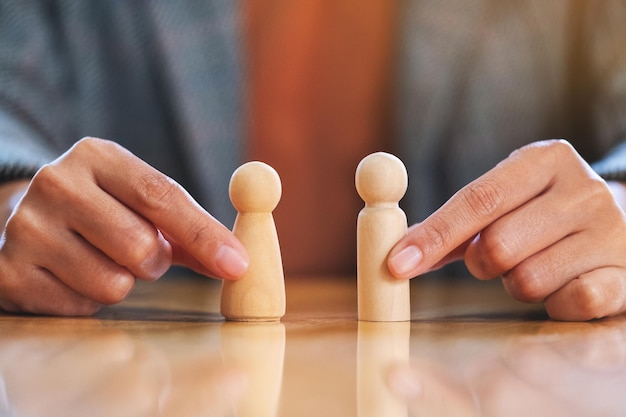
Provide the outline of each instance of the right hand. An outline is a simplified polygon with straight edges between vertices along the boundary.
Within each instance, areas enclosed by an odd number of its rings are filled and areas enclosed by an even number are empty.
[[[0,307],[3,311],[63,315],[91,315],[102,305],[114,304],[124,299],[134,286],[135,278],[153,281],[166,272],[172,263],[184,265],[206,275],[228,279],[239,279],[248,268],[248,256],[244,248],[231,232],[208,213],[178,184],[117,144],[101,139],[87,138],[80,141],[55,161],[41,168],[33,178],[26,192],[8,220],[0,244]]]

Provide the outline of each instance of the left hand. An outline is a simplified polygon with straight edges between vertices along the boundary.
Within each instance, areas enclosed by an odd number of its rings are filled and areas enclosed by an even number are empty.
[[[409,228],[408,233],[390,252],[388,266],[395,277],[405,279],[436,269],[454,260],[463,259],[471,273],[479,279],[491,279],[501,276],[507,292],[516,299],[527,302],[543,302],[550,317],[559,320],[586,320],[619,314],[626,310],[626,217],[607,184],[590,167],[567,142],[559,140],[532,143],[516,151],[490,171],[463,188],[427,219]]]

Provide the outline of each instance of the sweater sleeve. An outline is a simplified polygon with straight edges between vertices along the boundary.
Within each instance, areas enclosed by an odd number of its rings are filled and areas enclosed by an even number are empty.
[[[37,140],[37,134],[32,131],[28,126],[20,123],[19,119],[8,114],[0,110],[0,183],[18,179],[30,179],[40,167],[54,158],[53,152],[39,140]]]
[[[610,181],[621,181],[626,182],[626,141],[616,147],[604,158],[596,163],[592,164],[592,168],[604,179]]]
[[[608,0],[600,7],[590,4],[586,5],[588,13],[586,23],[594,30],[588,30],[590,35],[587,40],[588,58],[590,69],[590,84],[591,98],[590,115],[594,127],[591,138],[603,148],[609,151],[591,166],[596,172],[606,180],[621,181],[626,181],[626,55],[624,51],[626,47],[626,26],[623,21],[626,17],[626,4],[620,0]]]
[[[10,0],[0,3],[0,182],[16,179],[30,178],[39,168],[61,152],[56,146],[54,138],[68,133],[68,108],[69,102],[67,64],[63,63],[61,48],[62,38],[59,31],[55,29],[55,8],[53,2],[44,2]]]

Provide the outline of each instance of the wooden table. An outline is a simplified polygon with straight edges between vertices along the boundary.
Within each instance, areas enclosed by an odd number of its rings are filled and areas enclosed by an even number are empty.
[[[106,308],[91,318],[64,318],[0,315],[0,416],[90,416],[343,416],[535,416],[626,416],[626,317],[583,323],[549,322],[541,307],[513,302],[498,284],[464,280],[445,283],[430,278],[412,282],[413,322],[384,324],[360,323],[356,321],[356,286],[354,280],[339,277],[287,279],[287,314],[280,324],[224,323],[219,313],[219,282],[205,279],[170,276],[152,284],[139,283],[131,297],[120,305]]]

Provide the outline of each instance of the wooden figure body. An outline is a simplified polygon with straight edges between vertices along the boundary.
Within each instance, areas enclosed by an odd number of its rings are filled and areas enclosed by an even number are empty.
[[[398,203],[405,193],[408,185],[408,176],[403,163],[396,157],[387,153],[379,152],[367,156],[359,164],[356,171],[355,182],[358,193],[365,202],[365,206],[359,214],[357,224],[357,270],[358,292],[358,319],[366,321],[410,321],[410,284],[408,280],[398,280],[392,276],[387,266],[387,258],[391,249],[407,232],[407,221],[405,213],[400,209]]]
[[[250,260],[250,267],[244,277],[237,281],[224,280],[222,284],[221,305],[221,313],[227,320],[240,321],[278,321],[285,314],[286,302],[283,267],[278,237],[272,213],[280,199],[282,191],[280,179],[275,170],[262,162],[255,161],[244,164],[235,171],[231,179],[229,191],[231,200],[238,213],[233,229],[235,235],[247,249]]]

